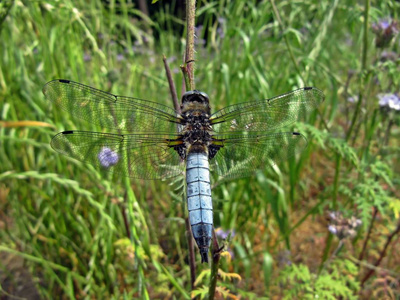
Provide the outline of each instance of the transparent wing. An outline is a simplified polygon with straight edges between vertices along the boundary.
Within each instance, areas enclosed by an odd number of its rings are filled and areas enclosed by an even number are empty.
[[[177,129],[176,125],[179,121],[174,110],[166,106],[153,102],[141,99],[118,96],[75,82],[61,79],[48,82],[43,88],[43,92],[47,99],[53,102],[62,109],[68,112],[73,116],[77,117],[102,127],[116,130],[120,133],[125,132],[154,132],[175,133]]]
[[[250,175],[258,168],[269,167],[279,162],[287,160],[290,157],[302,152],[307,147],[307,141],[305,137],[299,133],[295,132],[287,132],[283,133],[263,134],[249,134],[215,135],[213,144],[220,148],[215,157],[210,161],[211,170],[215,172],[221,177],[227,179],[231,179],[243,177]]]
[[[91,164],[100,169],[116,173],[134,178],[149,179],[160,179],[173,177],[183,173],[185,165],[173,147],[180,143],[177,135],[157,134],[128,134],[124,135],[81,131],[65,131],[56,135],[51,142],[51,146],[58,152],[76,159],[83,162]]]
[[[249,102],[228,106],[216,112],[211,116],[210,121],[216,133],[239,133],[243,131],[252,132],[259,132],[272,131],[282,127],[287,126],[293,123],[310,111],[316,108],[324,99],[322,91],[312,87],[306,87],[269,99],[258,101]]]

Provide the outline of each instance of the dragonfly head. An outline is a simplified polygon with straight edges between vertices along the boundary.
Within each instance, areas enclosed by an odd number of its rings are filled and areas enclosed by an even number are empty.
[[[184,104],[190,102],[198,102],[204,104],[209,104],[209,98],[207,94],[203,92],[196,90],[192,90],[194,91],[188,91],[182,95],[182,104]]]

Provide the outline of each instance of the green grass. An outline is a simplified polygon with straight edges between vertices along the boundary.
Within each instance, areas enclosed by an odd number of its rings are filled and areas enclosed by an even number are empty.
[[[232,261],[222,258],[221,270],[241,275],[240,281],[231,276],[218,282],[219,288],[246,299],[274,296],[287,297],[294,291],[305,298],[317,294],[329,297],[364,295],[372,290],[377,298],[400,294],[399,245],[391,241],[377,272],[361,286],[362,280],[377,260],[390,234],[395,231],[399,219],[400,195],[396,188],[400,183],[399,113],[381,113],[376,94],[399,92],[398,60],[381,62],[382,49],[375,47],[375,36],[370,28],[364,40],[364,2],[348,1],[275,1],[283,24],[279,24],[270,1],[225,1],[198,1],[197,20],[203,24],[198,39],[207,38],[207,44],[196,46],[196,88],[209,94],[214,111],[231,104],[257,99],[269,98],[302,86],[315,86],[325,92],[326,100],[320,108],[295,128],[308,137],[309,145],[302,155],[252,177],[216,185],[213,191],[215,226],[235,230],[236,234],[229,245],[235,255]],[[159,1],[151,18],[143,16],[137,7],[125,1],[77,1],[6,1],[0,3],[0,117],[0,168],[0,251],[9,258],[20,257],[28,269],[42,298],[149,299],[189,299],[191,291],[187,244],[184,221],[187,213],[182,197],[184,187],[181,178],[174,182],[132,180],[104,173],[53,151],[49,145],[52,136],[60,131],[70,129],[103,131],[59,110],[44,98],[41,89],[46,82],[58,78],[70,79],[116,94],[142,98],[173,106],[162,60],[163,53],[170,59],[171,70],[178,70],[184,51],[184,19],[171,13],[176,4]],[[326,223],[320,220],[332,209],[340,210],[347,216],[355,215],[364,222],[354,240],[347,239],[335,258],[332,254],[338,246],[338,238],[328,234]],[[398,20],[400,5],[395,1],[384,3],[373,1],[369,10],[369,24],[389,16]],[[0,280],[3,291],[13,294],[12,286],[4,280],[14,278],[15,271],[5,258],[1,263]],[[200,265],[200,256],[196,253],[197,273],[202,279],[198,286],[198,293],[206,292],[208,265]],[[357,105],[347,101],[348,96],[362,95],[359,113],[354,117]],[[282,256],[286,248],[291,250],[291,267],[286,267]],[[399,53],[398,37],[383,50]],[[181,72],[174,72],[174,79],[180,95],[182,78]],[[366,254],[359,260],[366,239]],[[48,124],[25,123],[21,121],[39,121]],[[363,50],[366,55],[366,64],[361,63]],[[378,217],[373,217],[373,209],[378,209]]]

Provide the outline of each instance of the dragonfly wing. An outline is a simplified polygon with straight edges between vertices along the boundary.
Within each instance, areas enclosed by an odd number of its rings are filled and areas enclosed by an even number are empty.
[[[134,178],[149,179],[161,179],[173,177],[183,173],[185,165],[182,162],[178,154],[174,149],[174,146],[180,143],[177,135],[159,134],[114,134],[93,132],[77,131],[65,131],[56,135],[51,142],[51,146],[58,152],[76,159],[83,162],[91,164],[100,169],[116,173]]]
[[[261,134],[253,134],[249,133],[225,135],[217,135],[213,136],[215,140],[213,144],[219,148],[217,154],[211,161],[211,170],[216,172],[221,177],[227,179],[241,178],[252,174],[255,169],[262,167],[269,167],[279,162],[287,160],[290,157],[302,152],[307,147],[307,140],[302,134],[295,132],[285,132],[283,133]]]
[[[310,87],[306,87],[269,99],[244,103],[228,106],[218,111],[211,116],[210,121],[216,133],[229,133],[245,131],[250,132],[259,132],[272,131],[282,127],[287,126],[297,121],[299,117],[316,108],[324,99],[323,91]]]
[[[47,99],[53,102],[59,107],[74,116],[105,128],[113,129],[119,132],[161,132],[172,133],[176,132],[177,128],[176,124],[180,123],[174,110],[166,106],[153,102],[142,99],[118,96],[75,82],[61,79],[48,82],[43,88],[43,92]]]

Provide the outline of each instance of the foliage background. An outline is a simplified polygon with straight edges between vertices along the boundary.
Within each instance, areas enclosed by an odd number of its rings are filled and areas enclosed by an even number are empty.
[[[218,290],[221,296],[246,299],[275,298],[381,298],[394,299],[400,296],[399,193],[399,110],[380,107],[378,95],[389,92],[394,98],[399,91],[399,40],[396,36],[382,47],[376,45],[380,35],[370,28],[384,19],[399,20],[399,1],[371,1],[367,21],[364,14],[368,1],[280,1],[275,4],[281,19],[280,24],[271,1],[224,1],[197,1],[196,87],[208,93],[215,110],[234,103],[271,97],[304,86],[315,86],[324,91],[326,102],[304,123],[297,124],[296,129],[308,136],[309,145],[302,155],[245,179],[218,184],[214,187],[215,226],[233,233],[227,245],[230,255],[223,256]],[[190,277],[184,220],[186,213],[182,195],[182,178],[172,182],[145,181],[114,177],[55,153],[48,144],[55,133],[66,129],[103,130],[58,110],[45,100],[40,88],[48,81],[58,78],[66,78],[121,95],[136,96],[172,106],[161,56],[166,54],[180,95],[182,78],[179,68],[185,48],[184,12],[181,1],[161,1],[149,6],[150,16],[135,1],[67,1],[1,1],[0,6],[0,223],[1,291],[6,298],[9,294],[33,299],[119,298],[172,299],[190,298]],[[340,239],[328,231],[327,211],[340,211],[347,220],[353,215],[363,223],[352,236]],[[200,264],[196,254],[198,281],[194,294],[205,297],[210,266]]]

